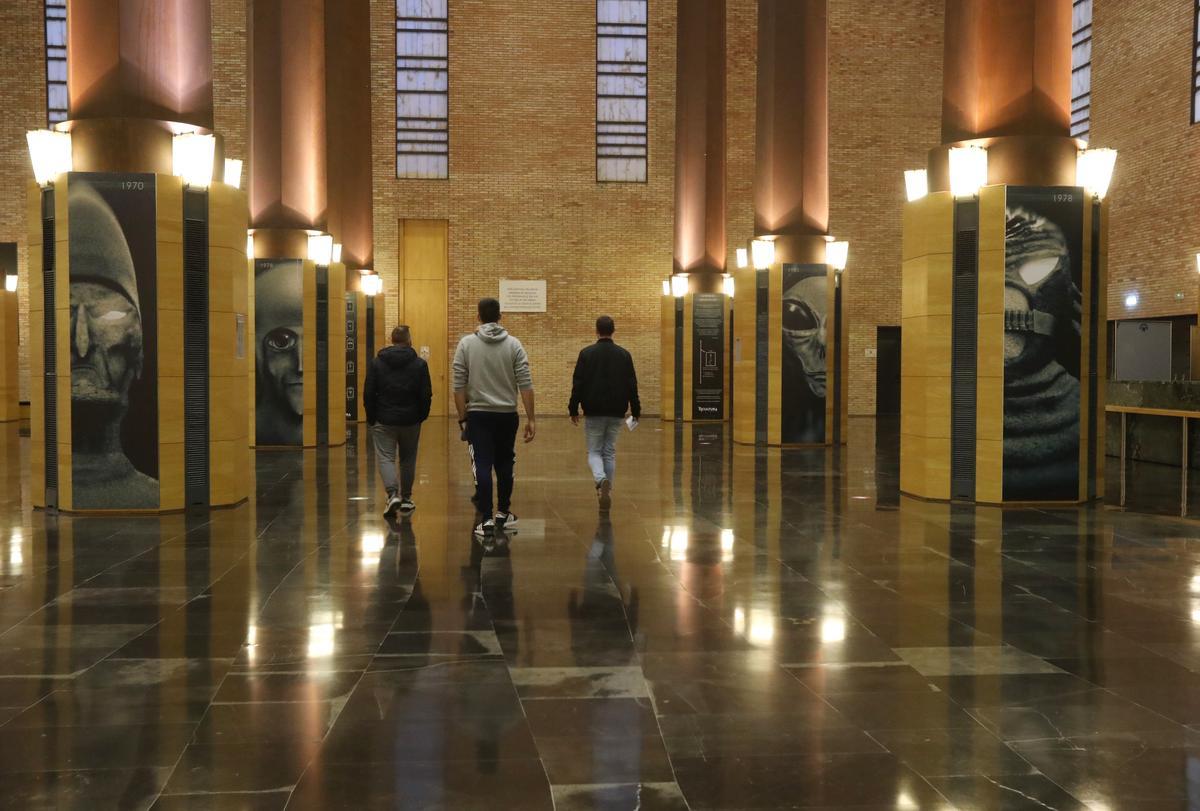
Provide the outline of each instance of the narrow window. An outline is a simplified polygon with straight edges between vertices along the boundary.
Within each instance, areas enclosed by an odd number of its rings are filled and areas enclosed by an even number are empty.
[[[1197,0],[1194,19],[1193,77],[1192,98],[1192,124],[1200,123],[1200,0]]]
[[[67,0],[45,0],[45,44],[47,87],[47,101],[48,121],[51,125],[66,120],[68,115],[67,70],[67,8]]]
[[[396,47],[396,77],[397,95],[396,112],[397,178],[448,178],[448,0],[397,0]]]
[[[647,0],[597,0],[596,147],[597,181],[645,182],[647,178],[648,113],[647,104],[647,45],[648,23]]]
[[[1073,0],[1072,90],[1071,135],[1086,140],[1090,133],[1091,54],[1092,46],[1092,18],[1093,0]]]

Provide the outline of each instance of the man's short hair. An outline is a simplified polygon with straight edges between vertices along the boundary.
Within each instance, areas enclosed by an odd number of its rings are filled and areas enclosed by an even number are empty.
[[[479,318],[482,323],[491,323],[498,322],[501,316],[500,303],[496,298],[482,298],[478,304],[478,312]]]
[[[392,330],[391,337],[392,344],[397,345],[406,345],[411,344],[411,333],[409,325],[399,325]]]
[[[606,337],[612,336],[615,330],[615,325],[613,319],[607,315],[603,315],[597,318],[595,327],[598,335]]]

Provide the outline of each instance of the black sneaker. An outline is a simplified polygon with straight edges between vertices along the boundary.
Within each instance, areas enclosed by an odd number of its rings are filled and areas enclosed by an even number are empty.
[[[402,501],[397,495],[390,495],[383,514],[385,518],[389,518],[393,517],[397,510],[402,509]]]
[[[416,508],[415,503],[409,498],[403,498],[400,502],[398,509],[401,515],[410,515]]]

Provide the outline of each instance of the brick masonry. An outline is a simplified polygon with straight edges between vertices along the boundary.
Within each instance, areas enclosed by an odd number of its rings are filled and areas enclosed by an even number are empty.
[[[575,353],[590,340],[592,319],[602,309],[617,318],[619,339],[636,354],[646,403],[657,403],[659,368],[658,318],[661,280],[670,273],[673,235],[674,2],[650,0],[650,163],[646,184],[596,184],[594,174],[594,4],[581,0],[451,1],[451,178],[443,181],[396,180],[394,150],[394,1],[372,0],[376,266],[385,280],[389,323],[400,313],[397,272],[398,222],[405,218],[446,218],[450,224],[450,341],[473,327],[473,303],[497,291],[500,278],[545,278],[551,311],[544,315],[510,315],[505,321],[531,350],[541,411],[559,414],[565,405]],[[849,327],[851,414],[875,410],[875,329],[899,323],[900,217],[904,169],[919,167],[939,136],[943,3],[939,0],[895,0],[884,15],[869,0],[837,0],[829,4],[831,232],[851,242],[851,261],[845,278]],[[1190,109],[1192,0],[1095,0],[1092,143],[1121,150],[1111,198],[1110,312],[1124,317],[1123,296],[1135,288],[1141,299],[1135,317],[1196,313],[1199,230],[1185,182],[1200,160]],[[13,0],[0,5],[0,24],[8,35],[0,55],[0,89],[7,113],[0,121],[0,168],[17,181],[0,200],[0,240],[17,241],[24,269],[24,181],[31,176],[23,133],[46,123],[41,0]],[[731,268],[735,249],[752,237],[756,0],[727,0],[727,233]],[[232,157],[247,157],[246,0],[213,0],[216,125]],[[27,300],[22,292],[21,341],[27,346]],[[27,356],[22,350],[22,392],[28,392]]]

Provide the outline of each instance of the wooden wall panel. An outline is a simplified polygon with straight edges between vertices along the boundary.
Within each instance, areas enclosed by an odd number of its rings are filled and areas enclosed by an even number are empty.
[[[0,422],[8,422],[18,420],[20,416],[18,362],[19,364],[18,293],[0,290]]]
[[[448,416],[450,409],[452,380],[448,328],[448,220],[411,220],[400,221],[400,239],[401,321],[412,328],[414,348],[426,358],[429,367],[433,391],[430,416]],[[376,323],[386,319],[382,312],[376,312]],[[385,326],[386,334],[390,335],[390,326]],[[387,344],[380,343],[377,350]]]
[[[755,353],[756,349],[756,273],[752,267],[735,270],[734,329],[734,353],[731,360],[733,372],[732,396],[733,410],[732,432],[734,441],[743,444],[755,444],[755,418],[757,394]]]

